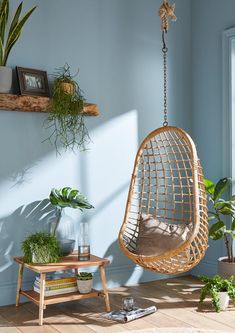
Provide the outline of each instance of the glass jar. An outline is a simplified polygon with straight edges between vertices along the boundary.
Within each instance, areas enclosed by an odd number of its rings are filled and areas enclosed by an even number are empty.
[[[79,231],[78,250],[78,260],[83,261],[89,260],[90,258],[90,250],[89,231],[89,226],[88,222],[81,222],[80,225]]]

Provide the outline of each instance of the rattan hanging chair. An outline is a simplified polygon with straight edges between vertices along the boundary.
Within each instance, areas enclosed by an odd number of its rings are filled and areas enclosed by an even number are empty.
[[[165,126],[154,131],[147,136],[139,148],[134,165],[134,169],[131,181],[124,220],[119,235],[119,243],[124,254],[136,263],[143,267],[152,271],[167,274],[183,273],[193,268],[203,258],[207,248],[208,236],[207,202],[203,179],[202,169],[199,161],[194,143],[188,134],[180,128]],[[150,214],[153,216],[158,216],[159,221],[168,225],[185,226],[190,230],[183,244],[175,248],[156,255],[144,255],[136,253],[136,249],[139,237],[140,223],[144,223],[141,219],[142,214]]]

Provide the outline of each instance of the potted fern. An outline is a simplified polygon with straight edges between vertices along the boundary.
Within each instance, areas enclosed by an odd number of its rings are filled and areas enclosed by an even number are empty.
[[[93,280],[93,276],[92,273],[83,272],[79,272],[81,273],[77,274],[77,281],[78,291],[82,294],[88,293],[91,292]]]
[[[209,278],[205,276],[199,276],[200,280],[206,284],[201,288],[200,299],[200,303],[203,303],[205,299],[207,296],[211,296],[212,305],[216,312],[221,312],[219,311],[224,310],[228,307],[230,297],[234,302],[235,300],[235,286],[233,283],[233,277],[232,277],[228,279],[224,279],[217,275],[213,276],[215,277]]]
[[[222,198],[226,190],[231,184],[231,179],[225,178],[219,180],[216,184],[212,181],[208,179],[204,179],[205,188],[208,194],[208,198],[213,208],[209,212],[209,219],[212,223],[209,229],[209,237],[215,241],[223,239],[225,245],[227,256],[225,257],[220,257],[218,260],[218,274],[225,278],[229,278],[231,276],[235,276],[235,266],[234,251],[233,246],[235,235],[235,195],[230,196],[227,200]]]
[[[31,235],[24,240],[21,247],[23,252],[24,261],[28,263],[39,264],[43,264],[57,262],[59,258],[60,254],[60,249],[58,241],[55,237],[47,233],[43,232],[38,232]]]
[[[57,189],[53,188],[49,196],[49,200],[52,205],[56,208],[56,220],[52,223],[51,230],[51,234],[55,237],[62,217],[63,211],[65,207],[76,209],[83,211],[83,209],[89,209],[94,208],[87,200],[83,194],[79,190],[68,187],[63,187],[65,188]],[[60,238],[59,241],[61,248],[62,255],[67,255],[73,251],[75,243],[75,240]]]
[[[23,2],[20,3],[15,12],[11,21],[9,19],[9,0],[2,0],[0,3],[0,93],[8,93],[11,91],[12,81],[12,68],[6,66],[10,53],[12,49],[22,34],[22,30],[24,25],[33,12],[35,10],[36,6],[32,8],[22,16],[20,17],[23,5]]]

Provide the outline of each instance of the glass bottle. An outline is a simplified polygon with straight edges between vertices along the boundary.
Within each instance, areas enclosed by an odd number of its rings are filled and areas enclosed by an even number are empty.
[[[89,227],[88,222],[81,222],[80,225],[79,231],[78,250],[78,260],[83,261],[89,260],[90,258],[90,250],[89,231]]]

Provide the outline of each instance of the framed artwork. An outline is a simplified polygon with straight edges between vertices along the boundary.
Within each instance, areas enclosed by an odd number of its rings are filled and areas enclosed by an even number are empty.
[[[48,72],[39,70],[27,68],[20,67],[16,67],[16,71],[19,85],[20,94],[23,95],[29,95],[40,96],[49,97],[49,87],[48,82],[47,73]]]

